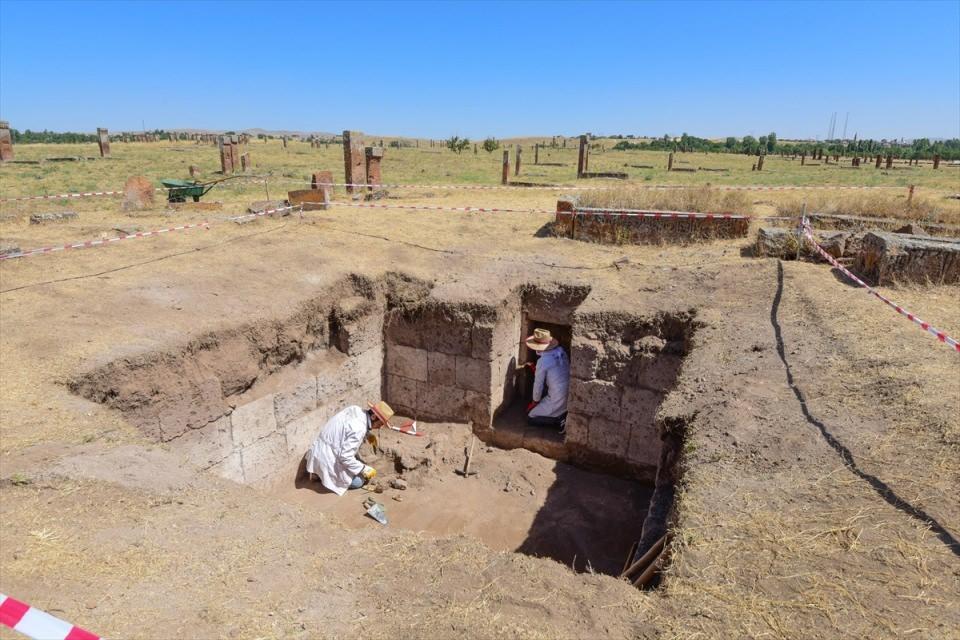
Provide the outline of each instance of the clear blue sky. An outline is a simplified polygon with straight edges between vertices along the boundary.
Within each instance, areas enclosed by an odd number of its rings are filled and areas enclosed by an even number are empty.
[[[16,128],[91,131],[102,125],[114,131],[182,127],[221,129],[263,128],[337,132],[347,128],[373,133],[429,137],[576,134],[584,132],[654,135],[687,133],[707,137],[777,132],[780,137],[825,137],[832,111],[838,112],[837,136],[849,111],[848,137],[960,137],[960,2],[747,3],[363,3],[343,4],[256,2],[26,2],[0,0],[0,116]]]

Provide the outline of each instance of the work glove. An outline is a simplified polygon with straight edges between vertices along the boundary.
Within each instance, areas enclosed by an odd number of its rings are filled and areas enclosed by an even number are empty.
[[[526,409],[526,413],[528,413],[540,403],[537,401],[532,401],[527,405]]]
[[[376,469],[365,465],[360,475],[367,482],[371,481],[377,474]]]

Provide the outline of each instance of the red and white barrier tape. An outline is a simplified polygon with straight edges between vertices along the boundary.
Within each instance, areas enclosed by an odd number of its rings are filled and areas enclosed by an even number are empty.
[[[490,213],[548,213],[552,214],[557,213],[554,211],[533,208],[527,209],[494,208],[490,207],[451,207],[436,205],[411,205],[389,204],[379,204],[334,202],[330,202],[330,207],[350,207],[380,209],[396,209],[442,211],[471,212]]]
[[[529,190],[568,190],[585,191],[610,189],[609,185],[600,186],[592,185],[537,185],[531,186],[509,185],[481,185],[459,184],[435,185],[403,184],[383,184],[371,185],[363,183],[317,183],[316,186],[366,188],[396,188],[494,190],[514,189]],[[651,185],[617,181],[628,188],[657,190],[709,188],[719,190],[732,191],[825,190],[859,190],[882,189],[902,189],[907,187],[899,186],[885,186],[805,185],[766,186],[712,185],[708,184],[698,185],[673,185],[667,184]],[[278,180],[274,182],[313,186],[312,182],[289,180]]]
[[[817,252],[832,265],[853,281],[865,288],[867,293],[874,296],[919,326],[926,331],[934,335],[939,341],[948,345],[960,353],[960,342],[926,322],[882,295],[848,270],[818,244],[814,238],[809,223],[804,219],[802,223],[802,229],[805,236],[810,241]]]
[[[488,207],[451,207],[439,205],[413,205],[330,202],[330,207],[350,207],[380,209],[395,209],[441,211],[492,213],[534,213],[556,215],[558,211],[536,208],[520,209]],[[657,218],[692,218],[709,219],[720,218],[743,219],[748,217],[726,213],[706,213],[663,211],[647,211],[624,209],[576,209],[573,213],[581,215],[612,216],[633,216]]]
[[[660,218],[681,218],[714,219],[718,218],[727,219],[748,219],[749,216],[740,215],[728,213],[704,213],[661,210],[610,209],[594,208],[576,208],[574,213],[581,215],[590,215],[605,216],[609,215]]]
[[[217,222],[202,222],[136,233],[109,238],[42,247],[16,253],[0,255],[0,261],[17,258],[23,258],[35,255],[40,255],[69,250],[90,248],[115,243],[120,241],[137,239],[160,235],[166,233],[201,228],[207,229]],[[254,217],[259,217],[282,211],[300,208],[298,205],[265,210],[266,211],[221,219],[225,221],[234,221]]]
[[[0,624],[8,627],[27,636],[36,640],[102,640],[100,636],[80,628],[20,601],[0,593]]]
[[[625,183],[628,188],[654,190],[689,189],[707,188],[726,191],[780,191],[803,190],[860,190],[883,189],[902,189],[902,186],[884,186],[803,185],[785,186],[747,186],[725,185],[653,185]],[[381,184],[372,186],[379,188],[386,188],[491,190],[519,189],[530,190],[566,190],[585,191],[610,189],[610,186],[584,185],[536,185],[532,186],[506,185],[481,185],[459,184],[435,185],[403,184]],[[5,202],[60,199],[122,195],[122,190],[85,192],[0,198],[0,203]],[[372,185],[358,183],[319,183],[315,186],[368,188]],[[274,183],[281,183],[313,186],[312,182],[292,180],[275,180]],[[241,178],[262,182],[265,178],[257,176],[237,176]],[[156,187],[155,191],[160,192],[179,189],[184,187]]]
[[[33,200],[67,199],[76,198],[115,195],[120,195],[124,191],[99,191],[97,192],[91,192],[73,193],[46,195],[26,196],[16,197],[0,198],[0,202],[28,201]]]

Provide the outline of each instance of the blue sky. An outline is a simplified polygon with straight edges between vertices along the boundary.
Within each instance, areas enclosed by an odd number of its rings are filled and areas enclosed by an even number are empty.
[[[454,134],[471,137],[594,133],[652,135],[688,133],[708,137],[776,132],[781,137],[825,137],[832,112],[838,112],[837,135],[849,111],[849,137],[960,137],[960,2],[747,3],[366,3],[344,4],[257,2],[26,2],[0,0],[0,116],[16,128],[92,131],[102,125],[113,131],[186,127],[220,129],[262,128],[336,132],[348,128],[373,133],[443,138]]]

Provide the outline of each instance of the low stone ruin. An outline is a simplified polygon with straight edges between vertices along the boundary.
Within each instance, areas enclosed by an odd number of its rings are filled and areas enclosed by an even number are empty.
[[[854,267],[857,272],[869,282],[879,285],[890,285],[898,283],[953,284],[960,282],[960,238],[939,238],[881,232],[876,231],[865,234]]]

